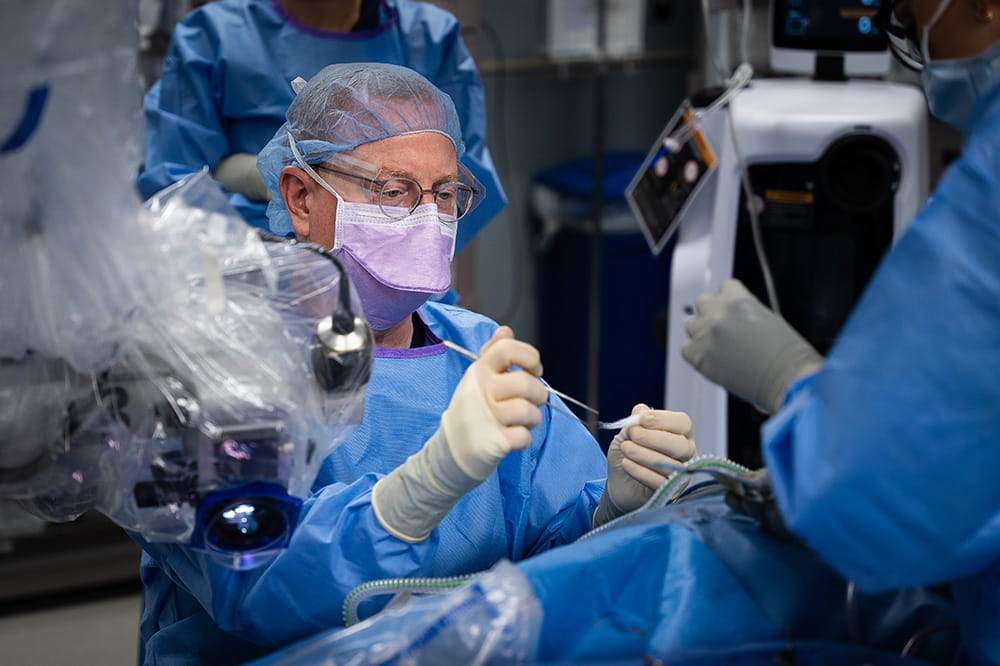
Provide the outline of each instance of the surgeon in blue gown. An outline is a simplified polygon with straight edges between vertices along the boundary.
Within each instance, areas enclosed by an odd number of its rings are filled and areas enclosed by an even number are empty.
[[[894,49],[906,64],[920,70],[931,113],[964,132],[964,150],[946,171],[930,199],[881,264],[826,359],[821,359],[779,319],[736,283],[726,283],[718,294],[703,296],[688,329],[692,336],[683,353],[707,376],[761,407],[780,410],[763,427],[764,457],[785,522],[846,578],[868,592],[949,582],[956,601],[965,651],[975,664],[1000,663],[1000,486],[995,475],[1000,468],[1000,99],[1000,3],[993,0],[912,0],[885,4],[895,10]]]
[[[696,452],[687,415],[636,405],[641,421],[615,442],[607,458],[580,421],[545,404],[547,399],[566,409],[538,378],[543,371],[537,349],[514,338],[510,329],[463,308],[427,301],[430,294],[448,289],[456,228],[475,205],[482,185],[461,165],[462,141],[458,117],[450,98],[413,70],[388,64],[363,63],[330,65],[306,84],[288,109],[288,119],[260,154],[260,170],[272,194],[268,213],[273,227],[294,231],[298,238],[329,248],[348,273],[374,331],[377,348],[361,426],[323,464],[287,549],[266,565],[249,571],[233,571],[184,546],[144,543],[141,653],[146,663],[239,663],[343,622],[340,609],[348,593],[365,581],[395,577],[445,576],[483,571],[504,557],[515,562],[573,540],[590,529],[640,506],[665,479],[655,466],[689,460]],[[444,339],[481,354],[474,363],[444,347]]]
[[[486,116],[483,87],[474,62],[460,34],[460,26],[453,15],[428,3],[399,0],[214,0],[191,12],[174,28],[161,78],[145,95],[145,163],[137,179],[140,192],[146,197],[206,166],[226,186],[230,201],[250,224],[267,229],[266,208],[268,193],[256,171],[256,156],[285,119],[286,110],[294,95],[291,82],[299,76],[307,80],[328,64],[342,62],[384,62],[406,66],[419,72],[452,97],[458,112],[466,151],[462,161],[486,187],[490,196],[464,220],[456,244],[460,251],[507,203],[486,143]]]

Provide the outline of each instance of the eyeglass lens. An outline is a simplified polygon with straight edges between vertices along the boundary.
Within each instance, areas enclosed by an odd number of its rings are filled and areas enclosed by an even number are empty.
[[[418,206],[425,192],[417,182],[408,178],[398,177],[384,181],[378,193],[378,203],[383,212],[391,218],[403,218]],[[463,183],[451,182],[433,188],[432,192],[440,216],[457,220],[464,216],[468,211],[473,199],[473,190]]]

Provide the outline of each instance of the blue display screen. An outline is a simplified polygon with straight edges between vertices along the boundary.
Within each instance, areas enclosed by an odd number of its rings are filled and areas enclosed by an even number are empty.
[[[851,52],[875,52],[885,50],[887,45],[884,37],[875,26],[874,19],[881,0],[773,0],[774,4],[772,34],[773,46],[781,48],[826,51]]]

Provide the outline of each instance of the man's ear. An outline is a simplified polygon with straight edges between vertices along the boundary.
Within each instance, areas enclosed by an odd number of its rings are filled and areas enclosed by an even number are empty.
[[[311,177],[299,167],[290,165],[283,168],[279,176],[279,191],[284,202],[296,235],[300,239],[309,239],[310,202],[309,198]]]

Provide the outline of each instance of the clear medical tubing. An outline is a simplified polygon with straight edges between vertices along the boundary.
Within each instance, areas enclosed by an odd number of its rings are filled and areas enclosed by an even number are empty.
[[[420,594],[429,594],[455,588],[480,576],[484,572],[479,572],[468,575],[437,578],[406,578],[384,579],[367,582],[353,589],[345,599],[343,607],[343,614],[345,625],[349,627],[360,621],[358,610],[361,603],[370,598],[378,596],[403,593]]]

